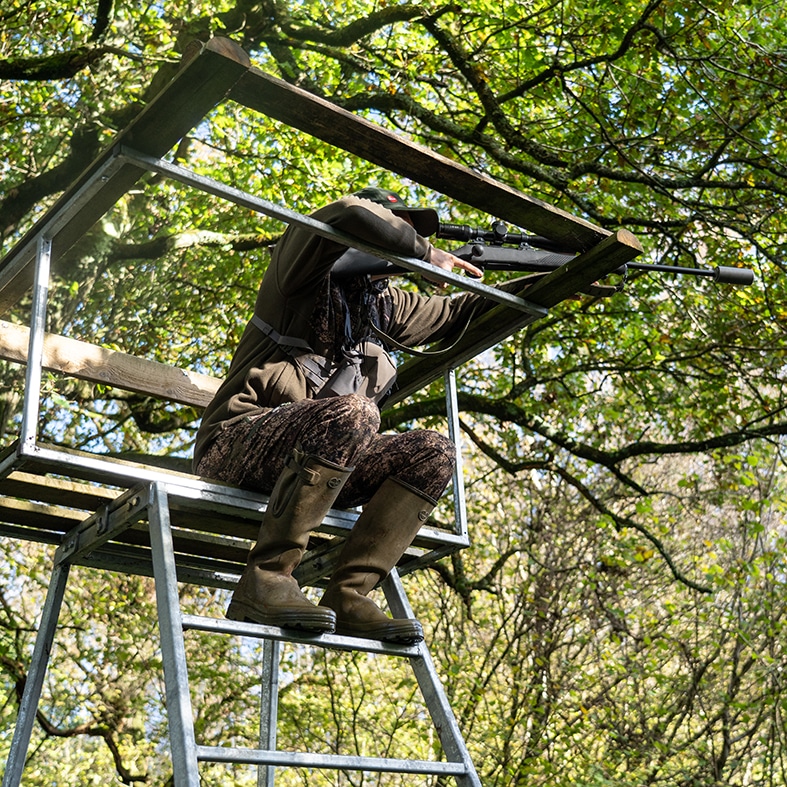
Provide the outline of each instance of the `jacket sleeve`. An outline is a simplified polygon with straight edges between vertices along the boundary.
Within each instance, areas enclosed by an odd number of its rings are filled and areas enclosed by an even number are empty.
[[[497,302],[476,293],[464,293],[454,296],[425,296],[395,288],[389,288],[393,303],[392,317],[387,333],[398,342],[406,346],[414,347],[447,338],[453,339],[462,332],[470,321],[477,318],[498,304]],[[499,285],[499,289],[512,293],[517,293],[544,276],[539,273],[531,276],[518,277]]]
[[[387,249],[395,253],[422,259],[427,259],[432,247],[428,240],[419,235],[411,225],[384,207],[368,200],[351,197],[345,197],[315,212],[312,217],[360,239]],[[290,226],[274,250],[271,265],[271,275],[280,294],[285,297],[313,286],[327,274],[333,264],[348,246],[335,240],[324,238],[300,227]]]

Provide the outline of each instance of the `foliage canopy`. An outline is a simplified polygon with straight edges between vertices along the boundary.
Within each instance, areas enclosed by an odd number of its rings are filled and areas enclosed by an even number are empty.
[[[608,300],[569,302],[460,371],[474,545],[416,580],[424,619],[485,784],[787,784],[784,768],[784,556],[785,315],[787,32],[782,4],[774,2],[528,2],[413,3],[247,0],[157,2],[9,0],[0,11],[0,237],[4,253],[173,73],[188,41],[227,34],[266,70],[506,183],[611,230],[626,227],[642,241],[649,259],[679,265],[743,265],[755,269],[756,285],[740,290],[651,274],[631,276],[624,292]],[[151,177],[123,199],[70,254],[69,274],[58,278],[49,330],[221,376],[245,321],[271,244],[283,229],[278,223]],[[70,769],[73,783],[164,783],[156,653],[146,645],[153,618],[148,584],[133,577],[108,585],[92,615],[79,603],[98,579],[86,575],[70,605],[70,618],[30,769],[41,784]],[[236,105],[220,105],[171,156],[190,168],[305,212],[366,182],[392,187],[439,206],[446,220],[483,225],[491,219]],[[187,456],[200,413],[109,390],[52,379],[43,431],[48,440],[93,450]],[[358,709],[360,660],[328,665],[309,653],[295,653],[282,717],[285,741],[323,745],[322,730],[336,724],[336,745],[394,736],[379,717],[362,724]],[[45,550],[7,542],[4,546],[0,655],[6,696],[0,729],[12,724],[15,688],[24,676],[47,564]],[[254,654],[216,642],[200,674],[202,733],[254,737],[245,709]],[[442,397],[438,385],[384,413],[386,429],[441,421]],[[22,382],[19,367],[3,365],[0,429],[9,442],[15,432]],[[431,743],[404,714],[397,733],[419,758]],[[397,707],[410,690],[405,679],[385,674],[386,703]],[[194,592],[194,606],[220,609],[221,600]],[[330,690],[339,672],[349,689]],[[60,679],[78,687],[75,704]],[[295,773],[292,784],[317,783]],[[26,318],[24,302],[11,318]]]

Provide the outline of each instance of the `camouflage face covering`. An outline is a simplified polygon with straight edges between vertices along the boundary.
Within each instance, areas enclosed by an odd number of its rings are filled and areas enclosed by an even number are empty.
[[[387,291],[387,280],[370,281],[365,276],[358,276],[338,282],[326,276],[321,295],[317,300],[310,322],[310,327],[317,338],[315,349],[330,357],[336,355],[372,335],[371,324],[387,332],[390,325],[393,307],[391,295]]]
[[[390,321],[393,306],[384,281],[371,282],[364,275],[336,282],[328,277],[318,308],[313,312],[311,327],[317,337],[317,347],[324,347],[325,356],[318,353],[300,353],[293,356],[293,360],[300,368],[310,385],[314,398],[358,393],[380,404],[387,397],[395,384],[396,363],[372,332],[373,327],[385,329]]]

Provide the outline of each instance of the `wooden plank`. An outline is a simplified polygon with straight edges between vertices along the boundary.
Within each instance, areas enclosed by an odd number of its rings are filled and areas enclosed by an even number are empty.
[[[197,42],[184,56],[181,69],[103,153],[97,158],[0,263],[0,315],[7,313],[32,284],[36,239],[40,231],[51,227],[55,218],[67,207],[91,180],[92,176],[112,158],[116,147],[126,145],[149,155],[161,157],[168,151],[210,111],[224,99],[234,82],[248,69],[250,61],[242,49],[227,39],[215,38],[204,44]],[[91,189],[90,197],[81,204],[75,216],[63,226],[57,226],[53,235],[55,255],[60,258],[144,173],[138,166],[125,164],[106,180]]]
[[[128,495],[119,489],[74,482],[58,477],[15,471],[0,481],[0,536],[52,544],[61,543],[63,534],[78,530],[85,539],[95,527],[95,512],[106,504],[111,510],[115,500]],[[237,573],[245,563],[249,547],[257,538],[260,514],[246,510],[206,508],[203,502],[173,496],[170,500],[170,515],[178,570],[198,568],[200,572]],[[92,558],[101,555],[100,566],[121,571],[135,571],[125,561],[132,551],[142,563],[133,562],[137,567],[149,561],[149,525],[144,518],[112,536],[111,542],[89,547],[90,554],[76,559],[79,564],[92,565]],[[307,584],[324,584],[323,579],[333,566],[344,539],[316,531],[312,536],[299,578]],[[429,560],[429,555],[449,554],[462,546],[457,544],[439,547],[431,552],[425,551],[435,543],[428,535],[416,537],[414,545],[407,550],[398,567],[403,575]],[[332,511],[333,516],[345,516],[346,512]]]
[[[452,350],[441,355],[414,358],[401,366],[397,378],[398,388],[385,404],[390,406],[406,398],[440,376],[449,368],[454,368],[493,346],[536,319],[501,304],[495,307],[471,323],[464,335]],[[554,271],[530,288],[517,294],[538,305],[550,308],[605,276],[641,253],[642,249],[636,238],[627,230],[620,230],[587,252],[578,256]],[[430,350],[437,352],[448,342],[434,345]]]
[[[58,477],[37,475],[16,471],[0,481],[0,520],[34,527],[38,521],[46,529],[53,529],[52,522],[62,521],[62,525],[54,528],[61,532],[74,526],[106,504],[110,504],[122,494],[120,490],[95,484],[81,483]],[[256,539],[260,522],[245,516],[213,511],[202,514],[198,508],[182,509],[173,504],[170,508],[172,526],[182,529],[181,538],[188,530],[201,534],[192,536],[193,540],[211,543],[234,550],[248,551],[249,541]],[[129,538],[134,543],[142,543],[138,535]],[[237,544],[237,539],[244,539],[244,545]]]
[[[221,383],[219,379],[107,349],[54,334],[46,334],[44,344],[44,368],[90,381],[202,408],[208,404]],[[402,365],[398,378],[399,387],[389,400],[388,405],[395,404],[438,377],[448,368],[456,367],[532,322],[533,318],[509,307],[497,306],[472,324],[459,344],[450,353],[430,358],[416,358]],[[592,249],[553,272],[527,291],[527,299],[549,309],[641,253],[641,246],[631,232],[620,230]],[[0,358],[22,363],[26,362],[29,332],[28,328],[0,320]]]
[[[231,99],[376,164],[485,212],[491,216],[561,242],[569,249],[579,251],[588,249],[610,235],[608,231],[478,173],[405,138],[342,109],[330,102],[252,67],[241,77],[228,94]]]
[[[259,531],[260,521],[231,515],[212,512],[207,515],[200,515],[194,510],[185,511],[172,507],[170,512],[172,525],[181,528],[184,532],[188,530],[212,535],[218,538],[225,536],[235,539],[243,539],[248,542],[256,541]],[[251,544],[247,542],[244,549],[247,551]]]
[[[45,369],[65,374],[77,378],[200,408],[207,406],[221,383],[217,378],[111,350],[56,334],[46,333],[44,340],[43,365]],[[27,327],[0,320],[0,358],[19,363],[26,363],[29,337],[29,331]]]
[[[0,533],[46,543],[59,543],[63,535],[79,525],[88,515],[79,511],[58,506],[49,506],[0,496]],[[212,530],[204,533],[192,528],[179,528],[173,521],[173,543],[178,556],[191,555],[210,560],[230,561],[241,565],[245,563],[252,538],[245,538],[245,532],[236,538],[233,534],[214,535]],[[149,534],[146,526],[135,525],[118,534],[113,541],[120,544],[129,544],[141,547],[149,547]]]
[[[243,566],[246,562],[252,539],[241,539],[230,537],[224,537],[210,533],[198,532],[191,528],[187,530],[173,526],[172,535],[175,552],[179,555],[191,555],[201,557],[207,560],[219,560],[229,562]],[[257,531],[252,538],[256,541]]]
[[[118,490],[91,484],[80,483],[61,478],[35,475],[19,471],[15,471],[0,480],[0,494],[21,499],[94,511],[106,503],[116,498],[119,494]]]
[[[0,496],[0,522],[16,525],[20,525],[30,529],[47,533],[63,533],[68,531],[79,524],[85,517],[84,513],[77,510],[55,505],[50,506],[12,498]]]

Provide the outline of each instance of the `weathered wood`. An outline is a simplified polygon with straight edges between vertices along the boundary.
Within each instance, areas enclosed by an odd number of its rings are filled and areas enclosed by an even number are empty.
[[[552,307],[581,291],[598,280],[601,279],[641,254],[643,249],[636,237],[629,231],[622,229],[613,234],[593,248],[558,268],[527,291],[527,299],[546,308]]]
[[[216,572],[225,576],[217,586],[231,587],[236,580],[225,577],[241,572],[250,546],[256,538],[262,517],[264,496],[255,495],[260,507],[239,506],[235,491],[247,496],[252,494],[213,482],[213,491],[204,490],[198,495],[187,494],[180,484],[193,476],[167,470],[161,477],[171,479],[174,484],[169,493],[169,509],[179,570],[184,569],[184,579],[194,569],[193,581],[210,585]],[[32,472],[13,471],[0,481],[0,536],[53,544],[59,544],[66,532],[92,532],[98,521],[94,514],[104,507],[110,512],[118,509],[118,501],[130,495],[113,484],[108,486],[96,479],[90,484],[64,479],[69,469],[41,456],[46,447],[39,445],[39,451],[24,463]],[[147,574],[150,559],[148,525],[144,517],[112,535],[112,541],[98,546],[76,562],[119,571],[127,570]],[[325,573],[331,571],[339,546],[358,514],[333,509],[311,539],[306,561],[298,579],[309,584],[324,584]],[[427,527],[417,537],[399,564],[400,573],[405,574],[430,562],[429,556],[449,554],[467,544],[449,534]],[[58,448],[58,452],[74,457],[78,455],[96,457],[75,450]],[[104,457],[109,464],[135,464]],[[12,445],[0,453],[3,457],[14,452]],[[124,480],[118,479],[122,487],[131,488]],[[216,494],[226,498],[225,504],[218,501]]]
[[[197,44],[185,54],[181,70],[143,110],[140,114],[86,170],[0,263],[0,315],[5,314],[31,286],[36,237],[43,228],[48,230],[53,221],[90,180],[92,175],[106,164],[118,146],[123,144],[156,157],[163,156],[212,109],[224,98],[234,82],[248,69],[250,60],[241,48],[226,39],[212,39],[206,44]],[[73,219],[53,232],[55,254],[59,259],[139,178],[144,172],[136,166],[124,165],[111,177],[101,184],[81,206]]]
[[[232,561],[236,566],[242,566],[245,562],[251,542],[256,536],[258,528],[242,522],[218,520],[191,520],[183,522],[187,527],[178,527],[178,516],[173,518],[173,538],[176,551],[181,555],[191,555],[210,560]],[[9,497],[0,496],[0,535],[9,535],[47,543],[59,543],[63,535],[79,525],[88,514],[62,506],[37,503]],[[118,543],[149,547],[149,537],[146,525],[134,525],[115,537]]]
[[[117,500],[127,496],[116,488],[80,483],[49,475],[37,475],[16,471],[0,480],[0,535],[52,544],[59,544],[64,534],[69,532],[90,533],[97,527],[95,512],[104,506],[113,512]],[[257,537],[260,517],[237,511],[204,511],[192,501],[185,504],[175,496],[169,503],[175,550],[180,564],[210,570],[240,571],[245,563],[249,547]],[[307,559],[297,577],[305,584],[321,584],[334,565],[344,539],[316,532],[311,540]],[[103,553],[103,565],[119,570],[118,557],[126,554],[130,546],[143,548],[137,555],[145,560],[150,543],[147,522],[143,519],[112,536],[112,543],[95,544],[89,551]],[[414,545],[405,552],[400,565],[405,574],[413,561],[422,559],[427,550]],[[422,539],[427,547],[432,546],[428,539]]]
[[[45,334],[43,368],[79,378],[202,408],[206,407],[222,381],[215,378],[52,334]],[[397,390],[388,401],[389,406],[407,397],[441,375],[449,368],[458,366],[521,329],[536,318],[505,306],[497,306],[471,324],[460,342],[446,354],[407,361],[399,370]],[[571,296],[640,254],[642,249],[636,238],[626,230],[621,230],[554,271],[529,289],[517,294],[536,304],[549,308]],[[27,361],[28,328],[0,320],[0,358],[22,363]],[[432,350],[441,350],[439,343]]]
[[[210,401],[221,383],[217,378],[101,347],[55,334],[47,333],[44,339],[43,367],[48,370],[62,373],[77,378],[200,408],[204,408]],[[0,358],[19,363],[26,363],[29,335],[29,328],[0,320]]]
[[[98,485],[82,483],[56,477],[48,477],[17,471],[0,480],[0,495],[44,503],[53,504],[86,510],[94,510],[117,497],[118,491]]]
[[[229,97],[235,101],[385,168],[483,211],[491,216],[553,239],[576,251],[586,250],[610,234],[604,229],[484,176],[426,148],[340,108],[332,103],[256,69],[252,68],[242,76],[230,91]]]
[[[96,484],[87,484],[68,480],[57,476],[40,475],[16,471],[0,479],[0,534],[8,524],[18,529],[25,528],[62,534],[77,526],[102,506],[110,505],[120,496],[118,489]],[[250,541],[256,537],[259,527],[259,517],[239,514],[231,511],[219,512],[214,510],[204,513],[193,507],[183,508],[173,504],[170,509],[171,521],[183,550],[216,557],[221,553],[224,558],[245,557]],[[126,543],[147,544],[147,537],[141,524],[128,529],[120,540]],[[213,551],[205,553],[205,545],[213,545]],[[50,536],[46,541],[54,542]]]
[[[35,531],[43,531],[63,533],[78,525],[83,518],[83,514],[79,511],[62,506],[42,504],[8,497],[0,496],[0,522],[25,527]],[[2,525],[0,525],[0,532],[2,532]]]
[[[389,406],[406,398],[443,374],[447,369],[456,367],[496,344],[537,319],[500,304],[471,323],[461,340],[450,351],[439,355],[414,358],[401,366],[397,377],[398,389],[387,402]],[[642,249],[636,238],[627,230],[620,230],[586,252],[574,258],[539,281],[531,287],[516,294],[535,304],[549,308],[582,290],[640,254]],[[434,345],[430,350],[439,352],[449,341]]]

